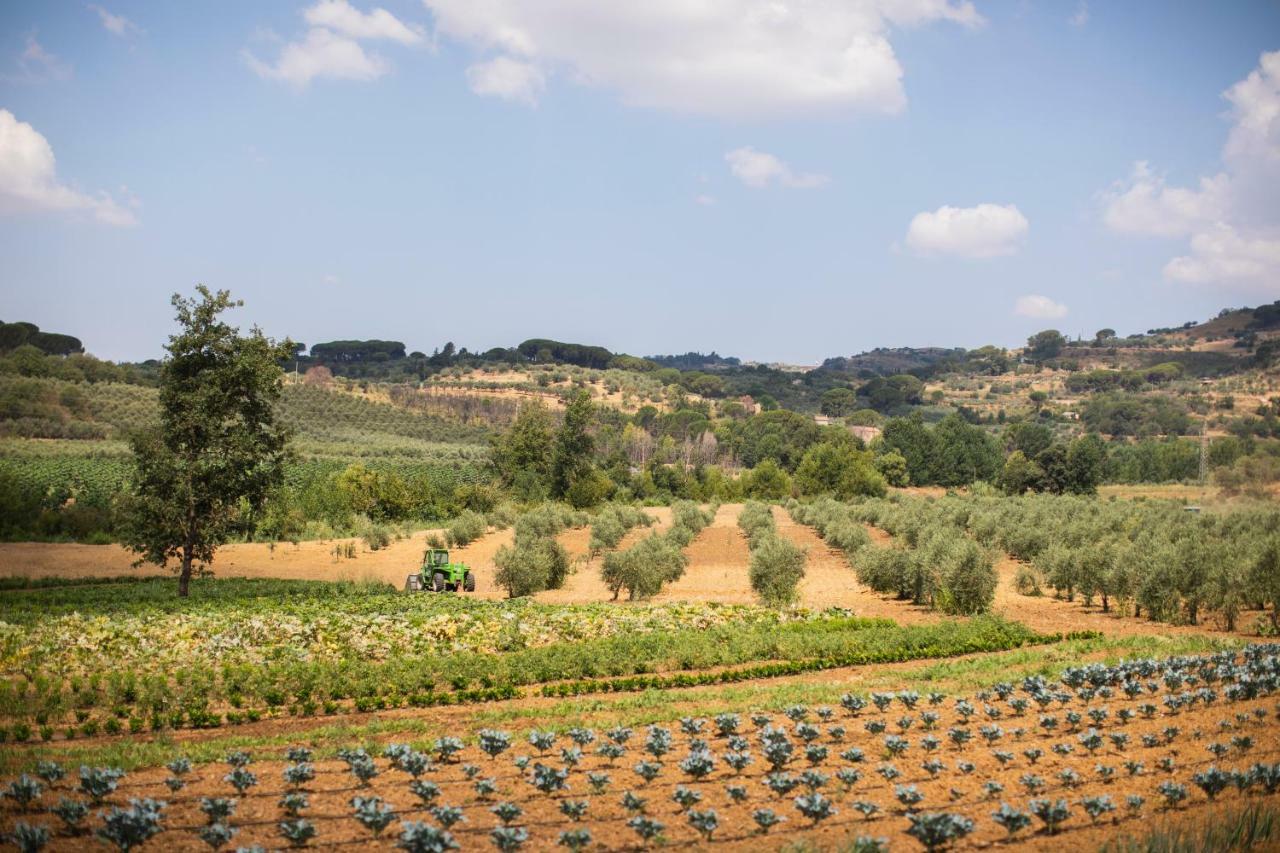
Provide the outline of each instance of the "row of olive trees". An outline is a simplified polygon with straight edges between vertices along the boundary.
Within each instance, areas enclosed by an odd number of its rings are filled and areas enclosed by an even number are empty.
[[[653,522],[653,518],[642,509],[632,505],[615,503],[607,506],[598,513],[592,523],[588,550],[593,557],[607,551],[615,549],[630,530],[638,526],[649,527]]]
[[[764,603],[770,606],[780,607],[796,602],[798,586],[805,574],[806,551],[779,535],[771,508],[768,504],[752,501],[745,505],[739,516],[738,523],[747,538],[750,552],[749,575],[752,588]]]
[[[1165,622],[1197,624],[1209,613],[1227,630],[1234,630],[1244,610],[1267,610],[1266,626],[1274,633],[1280,622],[1280,510],[1248,509],[1228,513],[1192,514],[1170,502],[1100,502],[1081,498],[1038,496],[1011,501],[985,498],[950,499],[970,504],[967,525],[977,539],[1004,549],[1031,567],[1024,591],[1031,592],[1041,583],[1070,601],[1079,596],[1086,604]]]
[[[827,542],[843,551],[855,567],[859,581],[877,591],[948,613],[968,615],[986,612],[993,601],[997,581],[992,554],[964,535],[963,531],[945,516],[923,517],[914,508],[901,511],[903,504],[895,499],[873,499],[850,505],[824,499],[809,505],[793,503],[790,508],[796,521],[813,526]],[[872,547],[864,524],[874,524],[894,534],[897,542],[891,547]]]
[[[544,590],[561,588],[570,570],[570,560],[563,546],[554,537],[567,527],[581,527],[587,523],[587,515],[562,504],[545,503],[517,517],[514,524],[514,537],[512,545],[500,547],[494,558],[497,570],[494,581],[513,598],[530,595]]]
[[[671,507],[672,521],[671,527],[663,533],[652,533],[630,548],[623,551],[612,551],[606,554],[601,569],[602,578],[616,599],[624,588],[630,600],[645,599],[657,594],[664,584],[680,579],[689,561],[682,551],[701,530],[711,523],[718,505],[713,504],[709,510],[702,510],[697,504],[690,501],[674,501]]]

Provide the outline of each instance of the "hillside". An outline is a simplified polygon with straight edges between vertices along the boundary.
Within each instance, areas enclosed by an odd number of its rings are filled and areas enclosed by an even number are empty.
[[[1272,362],[1280,311],[1265,307],[1227,311],[1203,323],[1121,339],[1105,329],[1091,341],[1070,341],[1050,330],[1035,335],[1024,349],[886,348],[829,360],[801,373],[699,352],[641,359],[600,347],[537,339],[478,355],[449,344],[427,356],[393,340],[350,340],[316,344],[286,374],[277,415],[292,433],[293,458],[279,506],[255,526],[294,536],[321,536],[386,523],[421,525],[527,493],[490,449],[535,403],[553,433],[572,400],[583,394],[593,409],[592,451],[598,494],[663,503],[675,497],[723,499],[800,490],[801,463],[811,449],[856,431],[855,445],[869,441],[870,484],[955,486],[982,479],[1010,488],[1066,488],[1053,454],[1096,439],[1089,483],[1197,482],[1205,471],[1231,489],[1261,493],[1278,474],[1280,376]],[[158,366],[105,363],[71,345],[79,340],[10,323],[0,357],[0,486],[7,490],[8,537],[111,538],[130,473],[128,435],[156,419]],[[756,484],[756,468],[767,461],[779,466],[776,484]],[[1016,452],[1024,457],[1029,471],[1012,478]],[[1213,447],[1202,463],[1201,434]]]

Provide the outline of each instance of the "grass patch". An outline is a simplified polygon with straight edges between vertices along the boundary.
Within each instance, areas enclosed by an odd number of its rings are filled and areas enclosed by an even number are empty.
[[[1107,843],[1098,849],[1100,853],[1222,853],[1251,850],[1259,848],[1273,849],[1273,842],[1280,841],[1280,814],[1272,803],[1255,803],[1215,811],[1209,817],[1206,824],[1188,826],[1169,824],[1156,826],[1139,835],[1127,835]]]

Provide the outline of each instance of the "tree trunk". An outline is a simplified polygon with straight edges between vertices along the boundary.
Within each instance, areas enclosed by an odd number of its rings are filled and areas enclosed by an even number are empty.
[[[193,546],[189,542],[184,544],[182,562],[179,579],[178,593],[179,597],[188,597],[189,593],[189,584],[192,572],[193,554]]]
[[[1109,612],[1109,600],[1107,594],[1103,593],[1101,597],[1102,603],[1102,611],[1105,613]]]

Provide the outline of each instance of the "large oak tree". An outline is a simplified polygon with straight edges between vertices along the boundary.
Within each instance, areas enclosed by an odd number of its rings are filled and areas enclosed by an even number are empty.
[[[221,319],[222,312],[242,304],[225,291],[212,291],[200,284],[197,299],[174,294],[172,300],[180,330],[170,338],[160,377],[160,417],[158,426],[138,431],[131,438],[135,467],[135,480],[125,544],[141,555],[139,561],[165,566],[176,560],[180,596],[187,596],[192,574],[204,571],[217,549],[246,517],[260,509],[271,491],[281,484],[287,453],[287,431],[274,417],[283,376],[280,364],[293,355],[292,343],[269,341],[256,326],[247,336]]]

